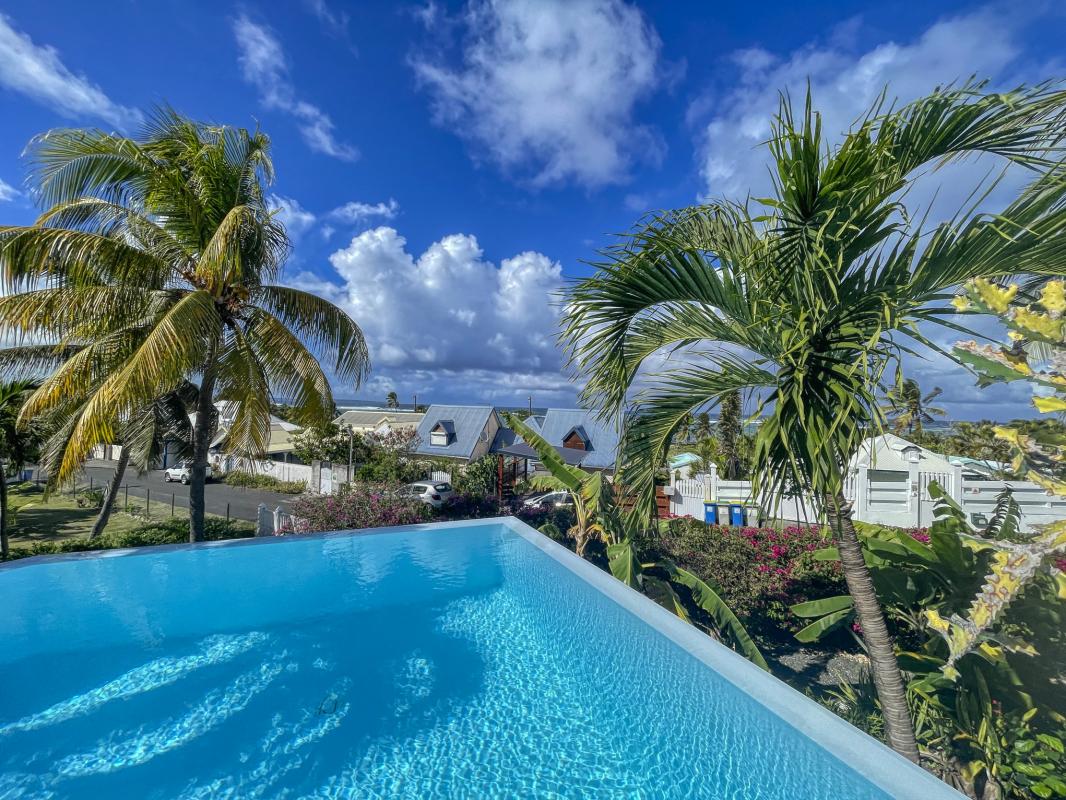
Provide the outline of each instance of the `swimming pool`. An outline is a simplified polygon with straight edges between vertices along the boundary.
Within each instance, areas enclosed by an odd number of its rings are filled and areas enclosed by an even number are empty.
[[[515,520],[497,519],[284,539],[255,540],[34,559],[0,567],[0,798],[341,798],[566,797],[862,799],[960,797],[943,784],[586,562]]]

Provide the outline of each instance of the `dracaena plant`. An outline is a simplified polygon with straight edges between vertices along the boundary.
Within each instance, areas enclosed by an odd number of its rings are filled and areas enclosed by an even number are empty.
[[[578,372],[586,374],[585,403],[611,414],[631,402],[621,459],[623,480],[638,494],[640,511],[652,513],[655,474],[663,464],[674,434],[689,415],[715,406],[736,390],[762,402],[752,461],[755,494],[771,504],[785,492],[799,490],[815,499],[835,539],[871,663],[890,745],[911,760],[919,759],[904,683],[844,494],[849,466],[865,438],[883,427],[877,396],[905,352],[932,347],[920,324],[951,324],[953,288],[977,277],[994,278],[1019,273],[1066,273],[1066,171],[1061,167],[1059,146],[1066,133],[1066,91],[1050,84],[996,95],[970,85],[945,89],[894,110],[878,104],[834,146],[828,145],[810,99],[797,117],[786,99],[772,127],[768,145],[774,183],[769,198],[739,202],[724,200],[653,216],[603,252],[595,273],[568,291],[563,337]],[[992,154],[1030,169],[1034,180],[997,216],[962,209],[953,220],[928,228],[906,203],[911,182],[920,171],[979,154]]]
[[[338,378],[356,386],[368,370],[367,349],[358,326],[343,311],[323,299],[277,282],[290,245],[282,225],[268,206],[263,187],[274,178],[268,137],[258,131],[197,123],[168,110],[160,110],[137,139],[91,130],[52,130],[34,140],[28,148],[29,180],[35,198],[45,209],[34,225],[0,227],[0,263],[6,296],[0,299],[0,329],[20,347],[0,358],[1,363],[60,361],[22,408],[21,421],[47,414],[90,385],[95,390],[78,411],[67,445],[55,468],[61,480],[73,474],[96,443],[116,441],[132,417],[189,379],[200,384],[191,449],[190,540],[202,538],[207,457],[214,430],[213,402],[220,398],[238,403],[225,445],[238,456],[257,457],[269,444],[269,408],[274,393],[290,399],[295,421],[304,424],[326,423],[334,410],[331,389],[319,357]],[[77,347],[69,358],[57,358],[69,344]]]

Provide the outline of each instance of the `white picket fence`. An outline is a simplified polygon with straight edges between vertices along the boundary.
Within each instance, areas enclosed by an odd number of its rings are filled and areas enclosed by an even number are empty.
[[[960,467],[951,472],[895,471],[860,467],[853,470],[846,483],[845,496],[853,503],[855,520],[904,527],[926,527],[932,523],[935,503],[929,494],[929,485],[935,481],[961,506],[974,525],[979,527],[991,519],[998,496],[1009,486],[1022,512],[1021,523],[1023,531],[1031,531],[1037,526],[1066,518],[1066,497],[1052,495],[1036,484],[1026,481],[999,481],[964,479]],[[815,506],[810,498],[753,498],[750,481],[728,481],[719,479],[715,470],[681,479],[675,472],[667,489],[671,515],[704,518],[705,502],[759,507],[765,516],[787,521],[804,522],[817,520]]]

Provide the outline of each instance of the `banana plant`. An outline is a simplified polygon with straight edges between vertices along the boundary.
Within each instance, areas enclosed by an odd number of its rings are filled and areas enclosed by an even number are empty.
[[[652,599],[690,624],[694,623],[687,600],[707,614],[715,631],[732,644],[735,649],[755,664],[768,671],[770,667],[741,621],[722,598],[718,589],[669,559],[642,560],[637,538],[640,528],[637,515],[623,512],[615,502],[613,485],[599,472],[590,472],[565,463],[554,446],[514,415],[504,414],[506,422],[537,453],[538,458],[551,475],[551,480],[534,481],[540,485],[566,489],[574,502],[576,521],[568,533],[575,541],[577,554],[583,556],[590,538],[599,538],[606,546],[609,569],[615,578]]]

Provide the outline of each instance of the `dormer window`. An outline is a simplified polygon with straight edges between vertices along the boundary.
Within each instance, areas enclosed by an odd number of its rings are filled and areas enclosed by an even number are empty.
[[[431,430],[430,435],[430,445],[437,447],[447,447],[454,439],[454,426],[452,420],[439,420]]]
[[[565,448],[584,451],[591,449],[589,438],[581,426],[576,426],[564,437],[562,445]]]

